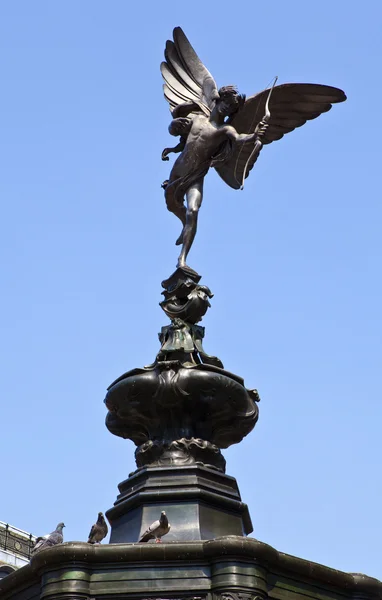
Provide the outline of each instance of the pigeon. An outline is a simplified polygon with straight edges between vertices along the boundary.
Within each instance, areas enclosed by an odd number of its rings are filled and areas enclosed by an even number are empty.
[[[151,539],[155,539],[156,543],[161,543],[161,537],[167,534],[170,530],[170,525],[167,517],[165,511],[162,511],[161,514],[160,519],[154,522],[144,533],[140,538],[138,542],[147,542]]]
[[[61,522],[57,525],[56,530],[51,533],[44,536],[41,536],[36,539],[35,545],[32,551],[32,555],[33,555],[42,550],[63,543],[63,533],[62,531],[65,526],[63,522]]]
[[[92,527],[89,534],[88,543],[94,544],[99,543],[105,538],[108,532],[108,527],[102,512],[99,512],[97,521]]]

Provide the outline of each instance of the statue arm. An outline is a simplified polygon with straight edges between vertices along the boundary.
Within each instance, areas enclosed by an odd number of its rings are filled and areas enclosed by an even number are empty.
[[[163,161],[167,161],[169,160],[168,155],[170,153],[178,153],[182,152],[185,146],[186,140],[186,138],[182,137],[181,137],[179,142],[175,147],[169,148],[165,148],[162,153],[161,157]]]
[[[192,101],[188,101],[177,105],[172,112],[172,115],[174,119],[178,118],[179,117],[186,117],[191,113],[194,111],[200,111],[200,109],[199,105]]]
[[[178,153],[182,152],[185,146],[188,134],[189,134],[192,124],[192,119],[185,117],[177,117],[171,121],[169,128],[169,133],[174,136],[180,136],[180,141],[175,147],[171,148],[165,148],[162,153],[162,160],[169,160],[167,155],[171,152]]]
[[[254,142],[261,139],[265,132],[267,128],[267,124],[260,122],[255,129],[254,133],[250,134],[238,134],[236,130],[232,126],[228,126],[225,128],[225,132],[228,139],[232,141],[239,146],[247,143]]]

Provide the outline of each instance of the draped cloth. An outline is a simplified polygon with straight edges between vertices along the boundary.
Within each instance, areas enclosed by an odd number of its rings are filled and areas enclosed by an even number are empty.
[[[212,158],[200,163],[196,169],[192,170],[184,176],[169,182],[165,188],[165,199],[168,210],[176,214],[184,204],[184,197],[188,190],[196,183],[204,178],[208,172],[209,168],[217,166],[227,160],[232,153],[233,149],[233,146],[231,142],[227,140],[220,147],[217,152]]]

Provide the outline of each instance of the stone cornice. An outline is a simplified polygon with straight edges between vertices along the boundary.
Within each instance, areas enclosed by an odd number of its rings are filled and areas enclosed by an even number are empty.
[[[5,594],[24,587],[38,583],[40,575],[45,569],[68,566],[72,568],[75,563],[92,565],[110,563],[118,564],[129,563],[175,563],[179,561],[195,562],[231,559],[250,561],[254,559],[258,563],[271,570],[283,571],[291,575],[307,578],[313,583],[339,588],[355,597],[363,597],[382,598],[382,582],[374,578],[361,574],[346,573],[309,561],[279,552],[274,548],[255,539],[236,536],[227,536],[206,541],[183,542],[174,542],[158,544],[115,544],[93,545],[81,542],[69,542],[41,552],[32,558],[30,564],[9,575],[0,582],[0,594]]]

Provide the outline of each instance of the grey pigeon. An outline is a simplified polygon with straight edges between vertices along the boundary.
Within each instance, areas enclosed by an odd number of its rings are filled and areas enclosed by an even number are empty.
[[[33,555],[42,550],[63,543],[63,529],[65,526],[63,522],[62,522],[57,525],[56,530],[51,533],[37,538],[35,545],[32,551],[32,555]]]
[[[105,538],[108,532],[108,527],[102,512],[99,512],[97,521],[92,527],[89,534],[88,543],[94,544],[99,543]]]
[[[160,519],[154,522],[144,533],[140,538],[138,542],[147,542],[151,539],[155,539],[157,544],[161,542],[161,537],[167,534],[170,530],[170,525],[167,517],[165,511],[162,511],[161,514]]]

